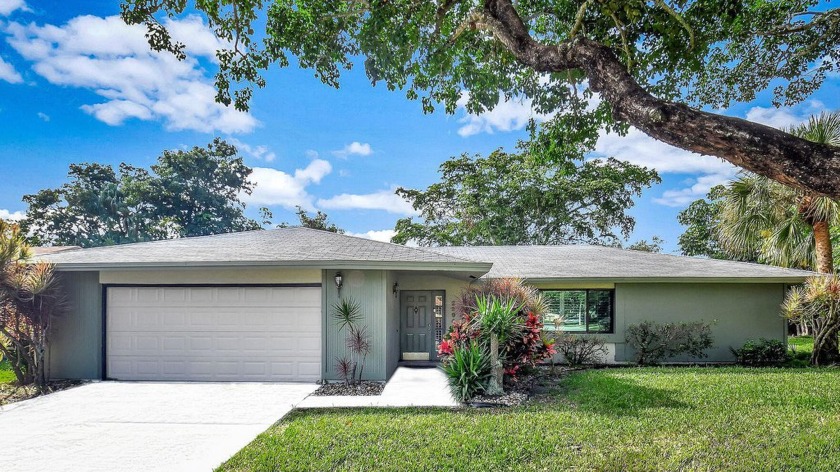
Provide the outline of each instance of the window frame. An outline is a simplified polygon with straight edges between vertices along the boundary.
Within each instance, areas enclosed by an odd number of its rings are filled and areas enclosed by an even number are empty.
[[[615,334],[615,288],[565,288],[559,289],[549,288],[539,289],[540,294],[544,292],[557,292],[582,291],[586,294],[584,303],[586,308],[586,316],[584,317],[585,325],[585,331],[549,330],[543,327],[543,331],[549,331],[555,333],[582,334]],[[590,291],[608,291],[610,294],[610,325],[608,331],[591,331],[589,327],[590,325],[589,307]]]

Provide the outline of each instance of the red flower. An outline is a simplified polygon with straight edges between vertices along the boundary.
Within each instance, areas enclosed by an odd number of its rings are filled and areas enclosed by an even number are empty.
[[[453,347],[451,342],[447,340],[442,340],[438,348],[438,354],[441,355],[453,355]]]

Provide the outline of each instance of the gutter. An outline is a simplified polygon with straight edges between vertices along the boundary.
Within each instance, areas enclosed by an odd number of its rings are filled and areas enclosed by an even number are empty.
[[[474,262],[412,262],[390,261],[221,261],[196,261],[192,262],[138,262],[124,263],[120,262],[104,263],[69,263],[53,262],[56,271],[87,271],[102,270],[106,271],[127,270],[151,270],[165,268],[240,268],[263,267],[304,268],[373,270],[379,269],[398,270],[425,270],[455,272],[473,272],[477,277],[486,274],[492,267],[492,263]]]

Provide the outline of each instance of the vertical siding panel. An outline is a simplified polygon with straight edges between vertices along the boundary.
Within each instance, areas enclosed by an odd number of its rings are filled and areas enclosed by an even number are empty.
[[[325,378],[332,380],[339,378],[335,367],[336,359],[344,356],[347,352],[345,344],[345,332],[339,332],[333,317],[333,307],[340,299],[334,281],[335,272],[342,272],[343,282],[340,297],[352,299],[361,305],[362,320],[359,324],[366,327],[371,340],[372,350],[365,361],[364,378],[371,380],[386,380],[387,341],[386,336],[386,276],[383,270],[361,270],[327,269],[324,273],[324,291],[326,295],[324,327],[325,334],[324,353],[324,367]]]
[[[102,290],[99,281],[99,273],[95,271],[83,272],[58,272],[58,280],[67,297],[67,309],[54,319],[50,330],[49,373],[51,378],[60,379],[98,379],[102,377]]]

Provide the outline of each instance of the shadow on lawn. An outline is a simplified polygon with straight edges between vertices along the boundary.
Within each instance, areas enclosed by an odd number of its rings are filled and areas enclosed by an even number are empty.
[[[559,400],[565,400],[572,405],[574,409],[600,414],[619,416],[637,416],[642,410],[651,409],[688,409],[694,407],[677,399],[673,392],[665,389],[646,386],[632,380],[610,376],[598,375],[596,376],[584,376],[574,379],[570,379],[570,383],[558,394]]]

